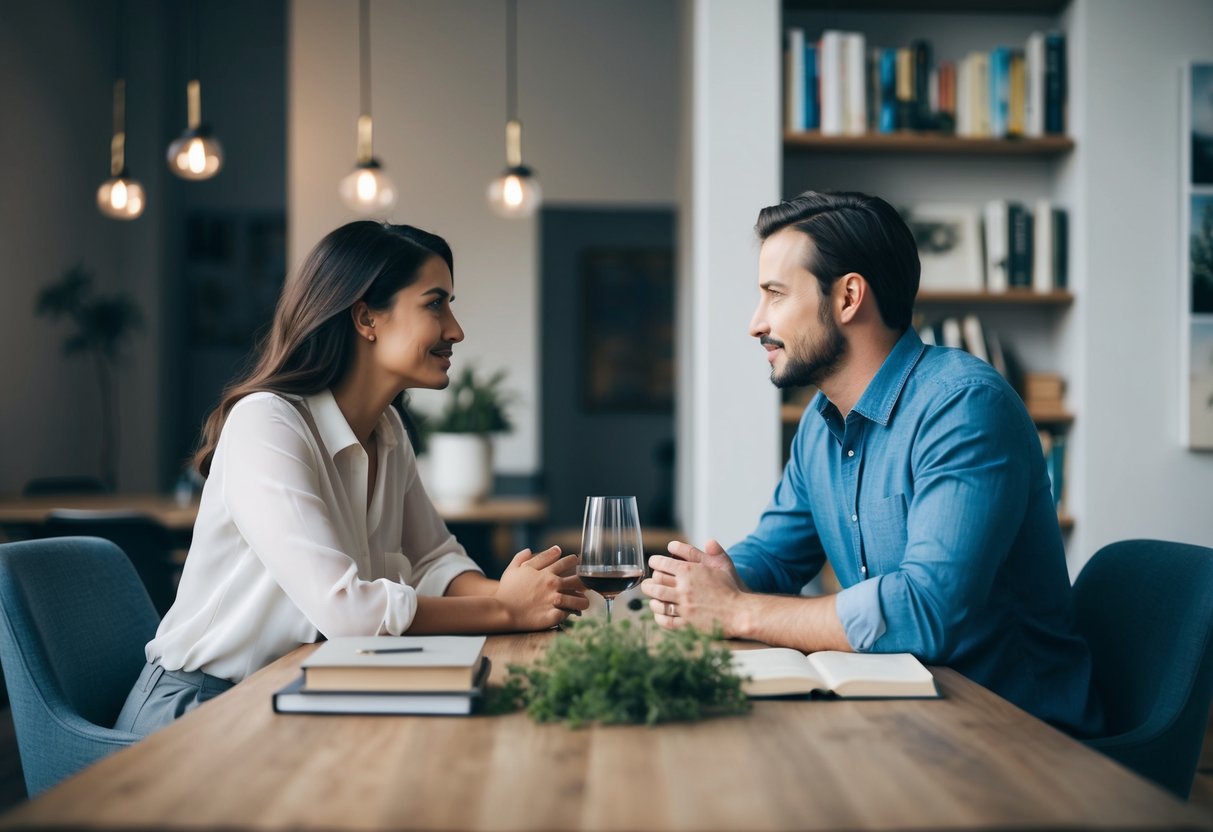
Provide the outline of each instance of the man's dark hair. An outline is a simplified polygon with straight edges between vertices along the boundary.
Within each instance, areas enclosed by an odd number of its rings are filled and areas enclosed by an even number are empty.
[[[896,210],[883,199],[856,192],[826,192],[806,191],[798,196],[761,210],[755,228],[762,241],[784,228],[793,227],[810,237],[814,245],[812,255],[803,266],[817,278],[823,296],[827,297],[838,278],[852,272],[862,275],[872,288],[883,323],[897,332],[903,332],[911,325],[913,306],[920,282],[920,261],[912,232]]]

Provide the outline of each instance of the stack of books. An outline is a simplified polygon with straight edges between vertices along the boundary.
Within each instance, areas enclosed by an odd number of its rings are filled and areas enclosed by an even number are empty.
[[[346,714],[414,714],[459,715],[472,713],[482,693],[490,671],[489,660],[483,656],[485,636],[383,636],[336,638],[325,642],[302,663],[302,675],[273,695],[273,706],[276,713]]]
[[[1053,417],[1059,417],[1065,414],[1064,394],[1065,383],[1058,373],[1030,372],[1025,374],[1024,383],[1024,401],[1029,411],[1039,420],[1046,421]]]

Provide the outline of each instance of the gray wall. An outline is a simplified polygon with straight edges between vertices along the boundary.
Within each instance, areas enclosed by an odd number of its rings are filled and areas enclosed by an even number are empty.
[[[497,0],[411,0],[371,3],[375,149],[402,195],[390,218],[445,235],[455,251],[456,313],[468,336],[456,349],[455,368],[474,363],[486,371],[509,368],[507,386],[519,394],[515,431],[495,440],[498,473],[535,473],[541,457],[537,220],[505,220],[492,214],[484,198],[487,186],[504,165],[505,82],[504,3]],[[548,201],[589,205],[668,205],[675,202],[678,113],[678,5],[671,0],[524,0],[518,4],[519,112],[525,127],[523,157],[536,168]],[[295,265],[324,233],[356,217],[337,198],[337,182],[353,167],[358,109],[357,4],[351,0],[292,0],[290,42],[290,253]],[[438,410],[443,395],[420,390],[412,399],[421,409]]]
[[[228,162],[215,180],[187,184],[168,173],[163,155],[168,144],[185,126],[186,5],[124,0],[128,166],[147,191],[148,207],[138,221],[118,222],[102,217],[95,207],[95,189],[109,175],[114,4],[84,0],[50,0],[36,3],[4,2],[0,9],[0,157],[9,160],[0,190],[0,345],[10,360],[0,363],[0,493],[16,492],[31,477],[98,473],[99,393],[87,359],[62,357],[60,346],[67,326],[33,316],[33,303],[39,288],[79,261],[96,270],[98,289],[133,293],[147,321],[120,376],[120,489],[149,491],[169,484],[184,453],[196,440],[197,416],[186,417],[181,403],[185,394],[205,387],[215,392],[225,382],[231,359],[217,370],[200,371],[186,359],[180,251],[184,218],[189,210],[285,211],[285,3],[281,0],[251,4],[232,0],[201,2],[201,57],[204,120],[212,122],[225,147]]]
[[[1146,4],[1123,0],[1082,0],[1074,11],[1087,32],[1080,62],[1074,69],[1089,93],[1080,103],[1082,172],[1077,184],[1087,211],[1087,284],[1075,310],[1084,317],[1082,353],[1086,382],[1080,413],[1088,451],[1077,475],[1085,492],[1079,521],[1089,529],[1084,541],[1088,555],[1107,542],[1128,537],[1151,536],[1213,545],[1213,453],[1187,451],[1179,445],[1180,356],[1179,308],[1186,263],[1180,238],[1180,69],[1189,60],[1213,62],[1213,1],[1177,0]]]
[[[162,327],[159,311],[163,220],[157,209],[166,173],[160,144],[163,48],[159,31],[159,5],[151,0],[131,0],[127,6],[127,165],[145,187],[150,207],[139,221],[125,223],[104,219],[95,208],[95,190],[109,176],[113,51],[113,6],[79,0],[49,0],[37,3],[3,2],[0,9],[0,158],[6,160],[0,191],[0,350],[6,358],[0,365],[0,493],[17,492],[26,480],[38,476],[99,473],[98,458],[100,398],[92,370],[85,358],[63,358],[60,347],[67,327],[33,316],[33,302],[40,288],[79,261],[96,271],[98,290],[131,292],[143,310],[147,324],[119,381],[121,419],[119,485],[128,489],[154,488],[160,434],[158,381]]]

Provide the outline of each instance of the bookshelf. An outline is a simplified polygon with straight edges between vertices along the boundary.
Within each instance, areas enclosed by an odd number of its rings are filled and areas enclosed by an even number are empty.
[[[873,133],[861,135],[824,135],[817,131],[785,131],[783,139],[785,152],[845,153],[866,154],[896,153],[917,154],[958,154],[978,156],[1024,156],[1053,157],[1068,153],[1074,149],[1074,140],[1064,136],[1047,136],[1039,138],[990,139],[984,138],[970,138],[934,133],[917,133],[909,131],[885,134]]]
[[[978,206],[997,198],[1030,204],[1044,198],[1069,209],[1071,226],[1078,203],[1071,173],[1082,150],[1071,135],[1047,135],[1037,138],[970,138],[936,132],[903,131],[854,135],[824,135],[819,131],[781,130],[782,135],[782,188],[785,199],[805,190],[855,190],[878,194],[900,208],[923,203],[961,203]],[[1023,45],[1032,31],[1062,31],[1070,41],[1069,0],[783,0],[780,36],[791,26],[803,29],[808,39],[815,39],[826,29],[863,32],[867,48],[904,46],[916,39],[931,41],[934,61],[957,61],[970,51]],[[1005,343],[1011,344],[1025,370],[1059,373],[1065,379],[1074,375],[1075,294],[1071,289],[1043,292],[1021,289],[1004,292],[968,291],[921,291],[915,312],[927,320],[973,313]],[[1039,430],[1069,439],[1078,416],[1067,407],[1029,410]],[[785,454],[804,409],[803,393],[796,393],[780,407]],[[1077,523],[1062,501],[1058,524],[1068,533]],[[1083,286],[1070,256],[1069,287]],[[1070,101],[1082,92],[1071,77],[1067,92]]]

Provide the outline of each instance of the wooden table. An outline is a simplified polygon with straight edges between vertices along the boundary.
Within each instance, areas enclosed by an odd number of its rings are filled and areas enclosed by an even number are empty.
[[[169,495],[136,493],[128,494],[91,493],[86,494],[55,494],[0,498],[0,526],[38,527],[44,524],[51,513],[58,509],[115,512],[134,512],[148,516],[173,531],[188,531],[192,529],[198,510],[197,500],[183,505],[179,504]]]
[[[295,651],[166,729],[102,761],[0,818],[0,827],[155,828],[534,830],[1052,829],[1060,827],[1098,829],[1213,828],[1198,811],[950,670],[936,670],[944,700],[759,701],[750,715],[682,725],[594,727],[575,731],[560,725],[536,725],[523,714],[493,717],[373,717],[273,715],[270,693],[294,678],[310,645]],[[549,644],[553,634],[490,637],[488,647],[498,683],[510,661],[528,661]]]

